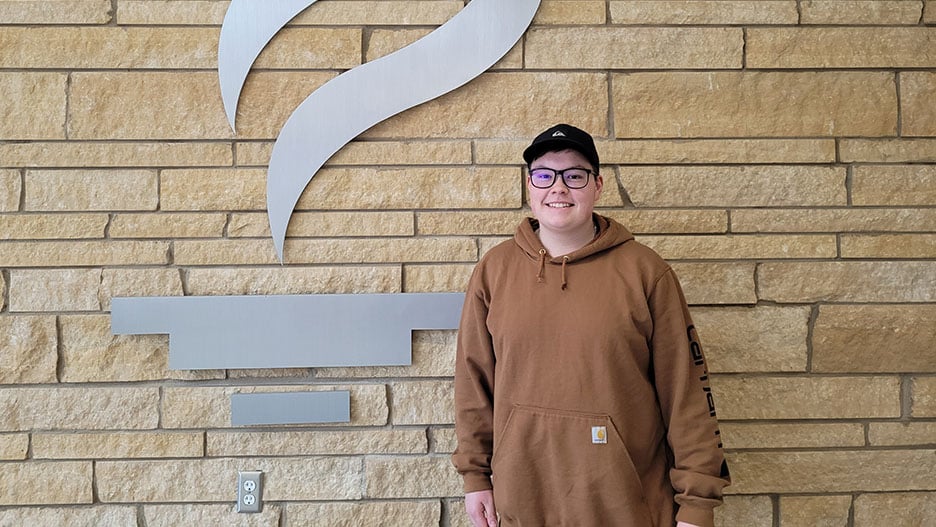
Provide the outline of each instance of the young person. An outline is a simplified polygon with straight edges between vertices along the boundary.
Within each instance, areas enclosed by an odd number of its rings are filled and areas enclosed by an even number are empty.
[[[574,126],[559,124],[541,133],[523,153],[528,168],[526,181],[533,218],[522,221],[513,238],[491,249],[476,266],[469,284],[458,337],[455,389],[457,448],[452,461],[463,478],[467,511],[475,526],[544,526],[713,527],[713,508],[721,503],[722,488],[731,482],[722,449],[704,359],[679,283],[671,268],[656,253],[637,242],[620,223],[592,212],[604,187],[593,137]]]

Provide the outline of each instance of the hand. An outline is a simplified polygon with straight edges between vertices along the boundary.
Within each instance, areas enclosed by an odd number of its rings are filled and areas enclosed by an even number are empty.
[[[678,521],[676,527],[698,527],[696,525],[680,521],[679,523]]]
[[[465,494],[465,506],[469,517],[474,527],[497,527],[498,523],[493,494],[493,490],[483,490]]]

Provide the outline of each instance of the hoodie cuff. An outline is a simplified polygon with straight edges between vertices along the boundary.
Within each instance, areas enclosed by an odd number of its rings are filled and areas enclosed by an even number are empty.
[[[697,508],[681,506],[678,511],[676,516],[676,520],[688,523],[702,527],[714,527],[714,511],[710,508]]]
[[[493,488],[489,475],[481,472],[470,472],[463,474],[464,484],[464,492],[466,493],[484,490],[490,490]]]

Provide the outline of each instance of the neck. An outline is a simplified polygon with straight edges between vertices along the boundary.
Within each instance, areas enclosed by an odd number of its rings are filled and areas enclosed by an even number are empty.
[[[541,242],[548,252],[550,256],[557,257],[569,254],[580,249],[593,240],[596,234],[596,228],[593,222],[589,222],[574,231],[566,232],[556,232],[541,228],[537,230],[537,234]]]

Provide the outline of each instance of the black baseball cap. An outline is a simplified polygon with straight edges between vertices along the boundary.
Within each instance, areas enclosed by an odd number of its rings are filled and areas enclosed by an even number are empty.
[[[523,152],[523,157],[528,165],[545,153],[567,149],[572,149],[582,154],[592,165],[593,169],[597,172],[599,165],[599,158],[592,135],[574,126],[566,124],[557,124],[539,134]]]

